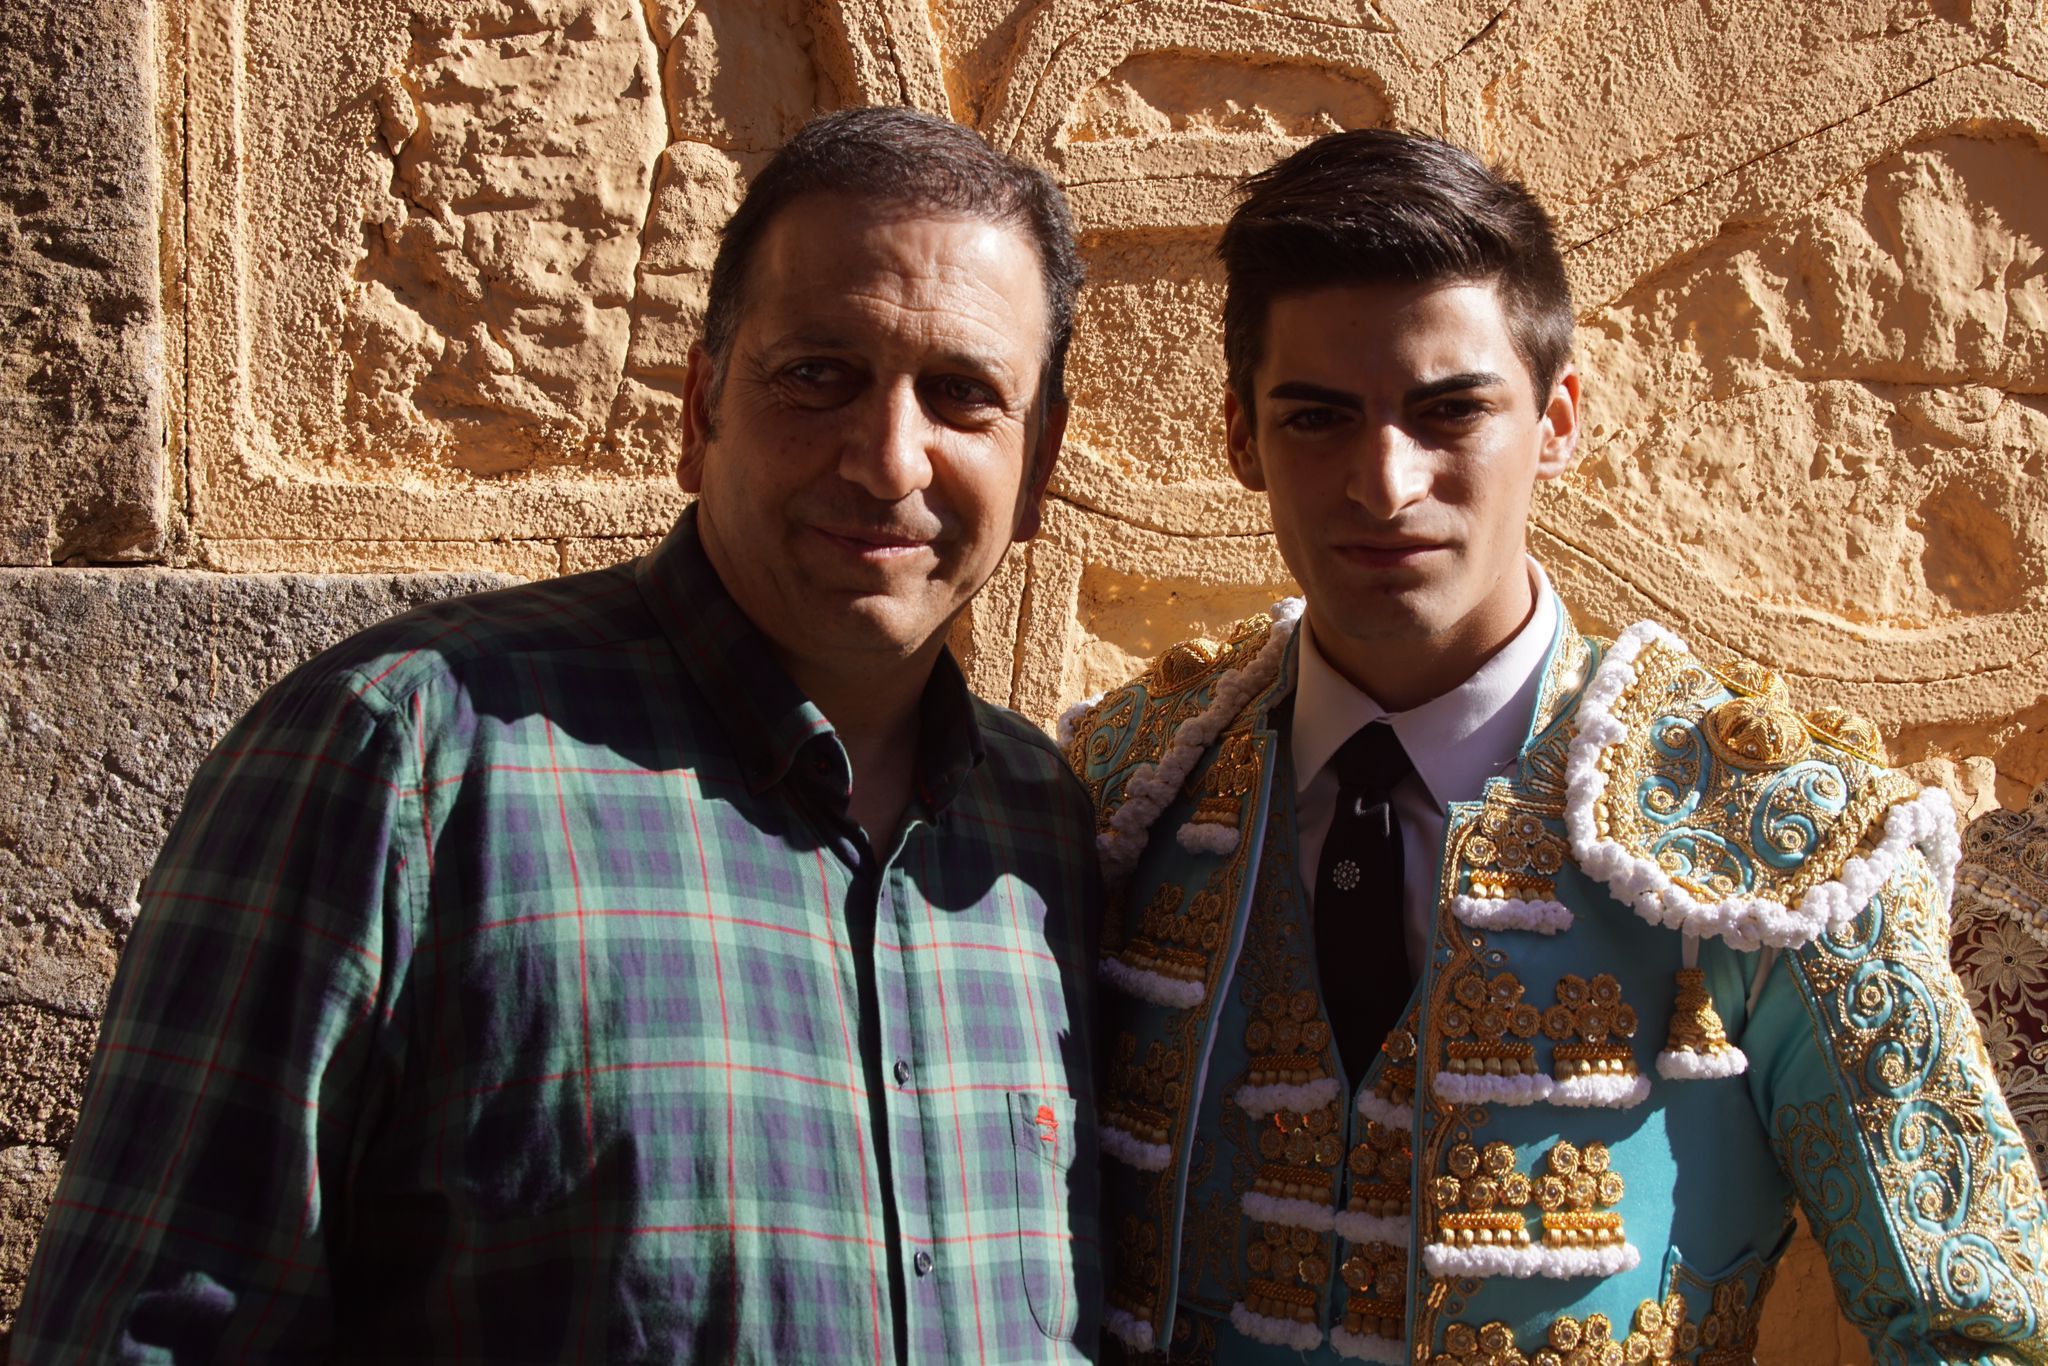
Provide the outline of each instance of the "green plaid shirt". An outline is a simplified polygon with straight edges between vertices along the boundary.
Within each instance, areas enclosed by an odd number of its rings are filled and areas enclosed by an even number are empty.
[[[1090,989],[1098,898],[1089,803],[1048,739],[1014,715],[973,700],[948,656],[925,692],[917,795],[894,853],[878,857],[846,813],[851,774],[843,747],[723,590],[686,515],[662,547],[633,565],[430,607],[372,629],[303,667],[270,692],[208,758],[155,870],[109,1003],[81,1122],[31,1273],[13,1344],[16,1365],[82,1361],[1042,1361],[1092,1357],[1100,1291]]]

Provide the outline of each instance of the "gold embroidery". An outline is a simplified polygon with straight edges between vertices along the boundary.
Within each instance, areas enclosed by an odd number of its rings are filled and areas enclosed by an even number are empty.
[[[1244,1030],[1244,1043],[1251,1058],[1246,1080],[1249,1085],[1302,1084],[1328,1076],[1325,1053],[1331,1037],[1327,1023],[1318,1016],[1314,991],[1303,989],[1291,993],[1271,992],[1264,995]]]
[[[1540,1345],[1527,1355],[1517,1348],[1510,1327],[1497,1321],[1480,1326],[1455,1322],[1445,1329],[1444,1352],[1428,1358],[1430,1366],[1667,1366],[1686,1357],[1701,1338],[1696,1328],[1688,1321],[1684,1297],[1674,1291],[1662,1301],[1646,1300],[1639,1304],[1631,1319],[1631,1331],[1617,1340],[1613,1323],[1605,1314],[1594,1312],[1581,1318],[1565,1315],[1552,1320]]]
[[[1252,1188],[1271,1197],[1313,1201],[1327,1208],[1334,1203],[1338,1164],[1343,1155],[1342,1138],[1337,1126],[1337,1104],[1333,1104],[1304,1114],[1282,1109],[1258,1126],[1257,1150],[1262,1162]]]
[[[1559,980],[1556,989],[1557,1003],[1543,1014],[1543,1031],[1553,1042],[1553,1073],[1559,1081],[1583,1075],[1634,1076],[1638,1070],[1628,1040],[1633,1038],[1638,1024],[1635,1010],[1623,1001],[1618,980],[1612,974],[1599,974],[1589,981],[1573,974]]]
[[[1701,728],[1715,754],[1725,762],[1743,769],[1778,769],[1796,763],[1810,751],[1813,742],[1800,716],[1789,704],[1789,690],[1781,679],[1768,671],[1753,670],[1742,683],[1731,683],[1737,694],[1708,711]]]
[[[1731,1048],[1725,1029],[1706,986],[1704,970],[1696,968],[1681,968],[1676,971],[1676,988],[1666,1047],[1669,1052],[1708,1055],[1725,1052]]]
[[[1549,1247],[1588,1247],[1617,1245],[1625,1241],[1622,1217],[1608,1208],[1620,1202],[1625,1192],[1622,1177],[1611,1169],[1609,1151],[1604,1143],[1589,1143],[1582,1151],[1569,1141],[1560,1140],[1546,1155],[1547,1174],[1533,1181],[1533,1199],[1542,1212],[1543,1242]]]
[[[1341,1326],[1351,1333],[1399,1340],[1404,1334],[1407,1260],[1405,1250],[1377,1240],[1351,1249],[1340,1271],[1348,1292]]]
[[[1101,1122],[1124,1131],[1149,1144],[1165,1145],[1170,1142],[1169,1110],[1177,1109],[1185,1094],[1184,1053],[1154,1040],[1141,1063],[1137,1057],[1137,1040],[1129,1030],[1119,1032],[1110,1059],[1106,1088],[1100,1099]]]
[[[1431,1200],[1440,1213],[1438,1220],[1444,1243],[1462,1246],[1527,1246],[1530,1242],[1523,1210],[1532,1198],[1532,1182],[1515,1168],[1513,1149],[1506,1143],[1493,1142],[1481,1150],[1466,1142],[1453,1147],[1447,1156],[1448,1173],[1435,1177],[1428,1188]]]
[[[1235,829],[1243,819],[1243,801],[1258,790],[1261,773],[1261,758],[1257,743],[1247,734],[1234,734],[1224,739],[1214,760],[1204,772],[1196,789],[1198,800],[1192,819],[1195,823],[1225,825]]]
[[[1329,1247],[1325,1239],[1308,1230],[1272,1223],[1259,1224],[1259,1236],[1248,1242],[1245,1257],[1252,1276],[1245,1285],[1243,1302],[1253,1313],[1308,1323],[1315,1323],[1318,1289],[1329,1280]]]
[[[1625,728],[1625,738],[1601,751],[1598,763],[1608,782],[1590,814],[1596,834],[1655,859],[1668,876],[1693,895],[1712,902],[1741,892],[1795,906],[1810,887],[1834,877],[1886,810],[1915,791],[1915,783],[1844,749],[1814,750],[1804,762],[1785,767],[1810,748],[1810,731],[1782,699],[1782,686],[1751,670],[1718,677],[1690,656],[1651,643],[1635,658],[1636,679],[1613,704],[1612,714]]]
[[[1206,923],[1197,917],[1178,915],[1185,891],[1179,884],[1168,883],[1160,886],[1139,916],[1138,934],[1128,939],[1114,956],[1128,967],[1178,980],[1200,982],[1206,978],[1209,956],[1200,948]]]
[[[1488,979],[1475,969],[1459,974],[1452,987],[1453,1004],[1444,1008],[1438,1017],[1445,1039],[1445,1070],[1453,1074],[1532,1075],[1538,1072],[1533,1045],[1527,1041],[1536,1036],[1544,1018],[1533,1006],[1523,1003],[1524,987],[1512,973],[1501,972]]]
[[[1547,901],[1555,896],[1555,878],[1565,862],[1568,847],[1563,838],[1551,832],[1537,815],[1489,800],[1476,821],[1476,830],[1462,851],[1469,867],[1468,893],[1475,897]]]
[[[1415,1057],[1417,1049],[1414,1030],[1415,1018],[1412,1012],[1407,1024],[1392,1031],[1382,1045],[1383,1058],[1373,1086],[1373,1094],[1388,1105],[1400,1110],[1406,1110],[1412,1105],[1415,1088]]]
[[[1158,1254],[1159,1233],[1156,1225],[1135,1215],[1125,1214],[1114,1232],[1116,1251],[1114,1262],[1116,1272],[1105,1292],[1106,1303],[1143,1321],[1156,1324],[1161,1305],[1162,1271]]]
[[[1351,1177],[1346,1205],[1350,1211],[1381,1217],[1407,1218],[1411,1212],[1413,1165],[1408,1131],[1368,1120],[1364,1139],[1353,1145],[1347,1163]]]
[[[2048,1209],[2020,1135],[2008,1120],[1967,1002],[1948,964],[1945,907],[1926,867],[1915,857],[1853,921],[1796,953],[1791,961],[1812,992],[1821,1038],[1841,1075],[1852,1080],[1846,1099],[1878,1193],[1876,1217],[1897,1247],[1896,1266],[1924,1299],[1933,1329],[2008,1342],[2048,1321],[2048,1287],[2038,1269],[2048,1266]],[[1851,1135],[1833,1130],[1824,1106],[1815,1125],[1779,1111],[1780,1153],[1803,1194],[1824,1247],[1853,1246],[1870,1236],[1854,1209],[1830,1208],[1831,1187],[1842,1184],[1824,1162],[1827,1142],[1848,1148]]]
[[[1522,757],[1522,797],[1536,803],[1545,814],[1561,815],[1566,787],[1565,772],[1569,745],[1575,730],[1569,721],[1581,692],[1607,642],[1592,641],[1578,634],[1567,613],[1554,654],[1541,686],[1530,733],[1532,738]]]
[[[1698,1366],[1749,1366],[1753,1361],[1759,1338],[1763,1304],[1775,1271],[1774,1267],[1764,1269],[1753,1294],[1740,1278],[1717,1283],[1713,1286],[1709,1311],[1697,1330],[1697,1339],[1701,1349],[1697,1360]]]

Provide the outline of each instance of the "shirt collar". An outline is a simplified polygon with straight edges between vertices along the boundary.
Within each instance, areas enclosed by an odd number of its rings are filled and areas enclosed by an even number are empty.
[[[730,596],[703,548],[692,503],[661,543],[637,562],[636,575],[642,593],[688,675],[705,698],[731,746],[749,790],[757,794],[784,780],[807,744],[834,731],[829,721],[792,681],[773,654],[767,639]],[[920,707],[919,794],[933,810],[943,809],[985,755],[985,745],[965,679],[949,651],[942,651],[924,691]],[[805,767],[844,796],[851,783],[842,752],[833,761]]]
[[[1304,792],[1345,741],[1363,725],[1387,718],[1436,805],[1477,799],[1487,779],[1503,771],[1520,753],[1542,678],[1542,669],[1561,620],[1561,607],[1541,565],[1528,558],[1536,605],[1527,624],[1462,684],[1432,700],[1403,712],[1389,713],[1336,670],[1319,650],[1311,630],[1302,629],[1290,740],[1297,790]]]

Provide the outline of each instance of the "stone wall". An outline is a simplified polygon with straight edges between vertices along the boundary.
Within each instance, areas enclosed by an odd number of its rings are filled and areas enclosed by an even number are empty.
[[[1259,501],[1230,483],[1220,449],[1220,275],[1208,252],[1237,176],[1324,130],[1390,122],[1459,138],[1522,176],[1557,212],[1577,296],[1590,425],[1578,470],[1537,502],[1535,544],[1584,624],[1608,630],[1653,613],[1709,652],[1780,664],[1803,699],[1865,710],[1894,738],[1894,755],[1976,813],[2018,805],[2048,771],[2048,18],[2043,0],[1135,0],[12,0],[0,13],[0,555],[6,663],[0,705],[0,1336],[70,1128],[94,1021],[142,873],[199,753],[264,683],[335,636],[425,595],[598,565],[648,545],[681,506],[670,477],[682,363],[698,322],[715,227],[763,156],[814,109],[888,100],[946,113],[1055,172],[1072,193],[1092,274],[1072,361],[1077,410],[1043,538],[1013,555],[956,635],[978,688],[1043,720],[1183,635],[1261,607],[1288,587]],[[1854,1357],[1802,1262],[1772,1305],[1775,1360]]]

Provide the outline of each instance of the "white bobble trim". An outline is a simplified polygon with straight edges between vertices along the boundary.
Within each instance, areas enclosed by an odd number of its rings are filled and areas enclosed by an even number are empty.
[[[1312,1324],[1260,1315],[1238,1302],[1231,1307],[1230,1320],[1240,1333],[1259,1342],[1288,1347],[1304,1352],[1312,1350],[1321,1344],[1323,1337],[1321,1329]]]
[[[1694,1080],[1717,1079],[1741,1075],[1748,1070],[1748,1060],[1740,1048],[1732,1046],[1709,1052],[1667,1050],[1658,1054],[1655,1065],[1660,1075],[1671,1080]]]
[[[1342,1237],[1355,1244],[1381,1242],[1405,1248],[1410,1242],[1410,1219],[1403,1216],[1381,1216],[1358,1211],[1338,1211],[1333,1217],[1333,1227]]]
[[[1100,1146],[1105,1154],[1140,1171],[1157,1172],[1165,1169],[1171,1157],[1171,1149],[1166,1145],[1147,1142],[1114,1125],[1104,1123],[1099,1130]]]
[[[1324,1077],[1304,1083],[1277,1083],[1257,1086],[1241,1084],[1234,1093],[1235,1102],[1255,1117],[1263,1117],[1284,1109],[1299,1112],[1321,1109],[1337,1099],[1340,1092],[1340,1084],[1336,1078]]]
[[[1134,967],[1113,956],[1106,956],[1098,962],[1098,975],[1106,982],[1139,999],[1157,1005],[1180,1009],[1191,1009],[1202,1004],[1207,992],[1204,983],[1176,978]]]
[[[1243,1212],[1252,1219],[1320,1232],[1333,1228],[1333,1212],[1328,1206],[1299,1198],[1278,1197],[1254,1190],[1246,1192],[1240,1201]]]
[[[1457,1104],[1496,1104],[1512,1106],[1530,1105],[1549,1100],[1555,1087],[1552,1077],[1540,1074],[1495,1075],[1437,1072],[1433,1081],[1437,1098]]]
[[[1340,1326],[1332,1329],[1329,1335],[1330,1344],[1338,1354],[1351,1359],[1383,1364],[1387,1366],[1406,1366],[1409,1359],[1405,1341],[1352,1333]]]
[[[1459,895],[1453,899],[1452,910],[1455,917],[1463,923],[1476,928],[1490,930],[1523,930],[1552,936],[1569,929],[1574,921],[1569,908],[1558,901],[1482,898]]]
[[[1550,1098],[1554,1105],[1570,1107],[1627,1109],[1640,1104],[1650,1096],[1652,1082],[1644,1075],[1586,1074],[1557,1081]]]
[[[1404,1132],[1412,1130],[1413,1115],[1411,1107],[1398,1107],[1371,1090],[1359,1090],[1355,1103],[1355,1109],[1361,1117]]]
[[[1104,1319],[1104,1328],[1135,1352],[1151,1352],[1155,1344],[1155,1334],[1153,1326],[1124,1310],[1111,1308]]]

